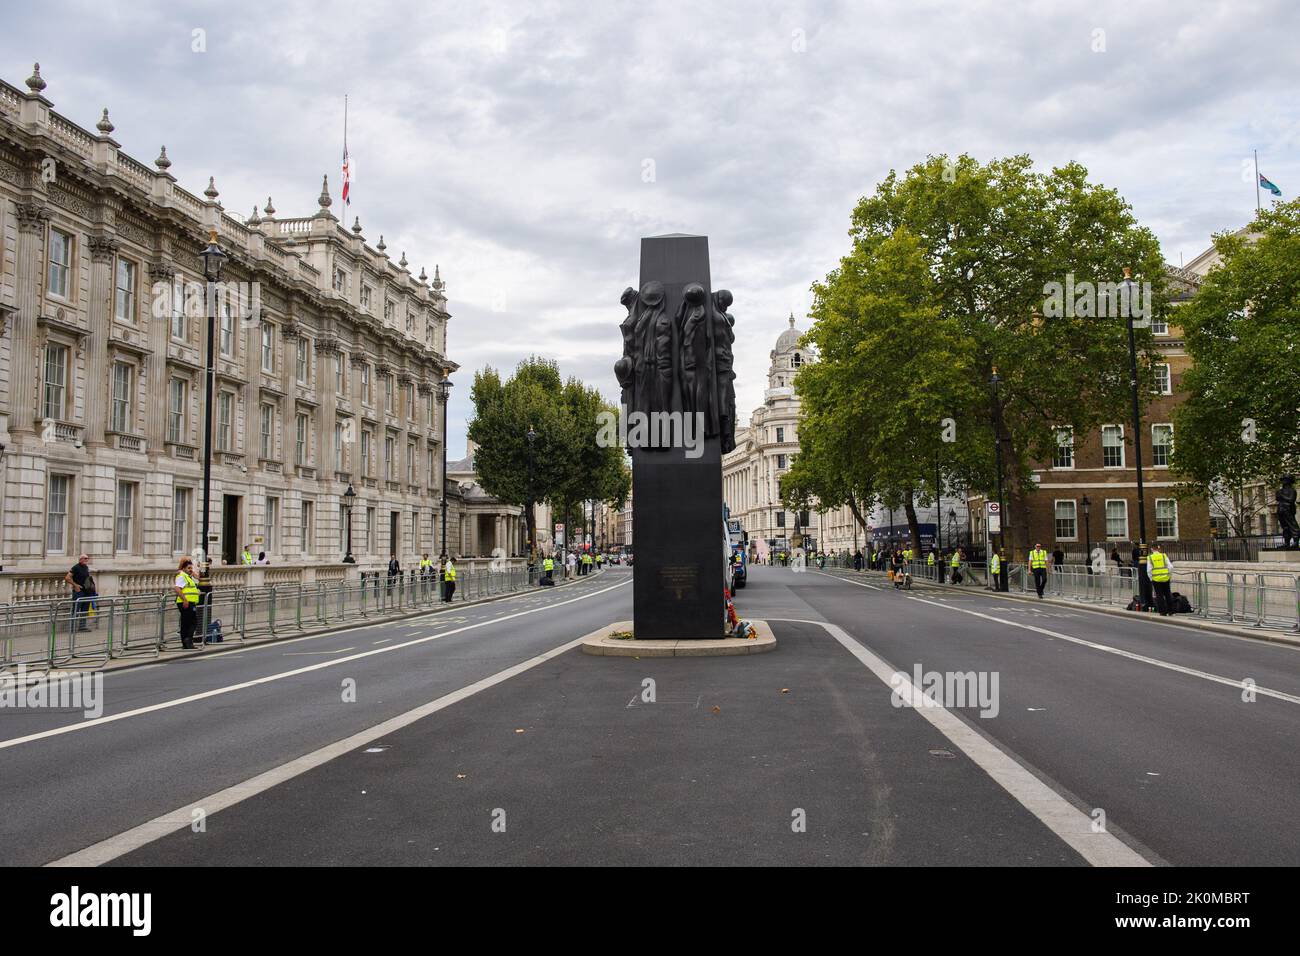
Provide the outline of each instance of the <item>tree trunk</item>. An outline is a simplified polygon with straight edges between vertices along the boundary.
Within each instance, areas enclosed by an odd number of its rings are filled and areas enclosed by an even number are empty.
[[[910,490],[904,500],[904,508],[909,530],[914,556],[919,556],[921,551],[919,525],[912,492]]]
[[[525,506],[525,513],[528,537],[528,559],[530,564],[536,564],[537,543],[536,526],[536,521],[534,507],[534,503],[530,501]]]

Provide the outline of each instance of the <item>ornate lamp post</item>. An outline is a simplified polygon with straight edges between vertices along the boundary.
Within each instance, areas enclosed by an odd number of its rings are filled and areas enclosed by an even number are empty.
[[[533,516],[533,508],[534,494],[533,490],[534,478],[534,448],[538,435],[530,423],[528,431],[525,436],[527,444],[528,479],[526,493],[527,500],[525,506],[526,510],[525,517],[526,525],[533,525],[529,531],[528,550],[528,563],[530,568],[536,564],[536,533],[535,520],[530,520]]]
[[[447,409],[450,391],[454,384],[445,378],[437,383],[438,400],[442,407],[442,469],[440,493],[441,533],[441,546],[440,561],[445,564],[448,556],[447,546]]]
[[[1123,302],[1126,315],[1130,364],[1130,386],[1134,452],[1136,472],[1138,520],[1137,567],[1140,598],[1143,610],[1152,604],[1152,592],[1148,574],[1143,466],[1142,460],[1140,403],[1134,319],[1135,286],[1130,267],[1124,267]]]
[[[206,317],[207,321],[206,340],[203,463],[200,584],[208,586],[211,562],[209,553],[210,537],[210,506],[213,414],[215,330],[217,316],[216,285],[220,280],[222,268],[227,257],[218,244],[218,235],[216,229],[209,231],[208,244],[200,254],[206,281]]]
[[[356,560],[352,553],[352,527],[353,503],[357,493],[350,482],[343,495],[347,513],[346,554],[342,561],[346,564],[355,564]]]
[[[1085,520],[1085,532],[1086,550],[1085,559],[1087,566],[1087,572],[1090,576],[1093,572],[1091,553],[1090,524],[1090,507],[1091,503],[1089,498],[1085,493],[1081,502]]]

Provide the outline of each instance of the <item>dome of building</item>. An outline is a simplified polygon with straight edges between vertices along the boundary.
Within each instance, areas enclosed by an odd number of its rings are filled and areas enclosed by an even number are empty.
[[[794,316],[792,312],[789,317],[789,328],[781,333],[776,344],[775,351],[779,353],[792,351],[798,346],[800,339],[804,336],[804,331],[796,328]]]

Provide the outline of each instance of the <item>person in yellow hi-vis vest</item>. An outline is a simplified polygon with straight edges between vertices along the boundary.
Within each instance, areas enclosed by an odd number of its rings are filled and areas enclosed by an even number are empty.
[[[553,558],[547,554],[542,563],[543,577],[546,582],[553,582],[554,562]]]
[[[989,561],[989,570],[990,576],[989,585],[992,590],[997,591],[1001,591],[1001,583],[1000,574],[1002,565],[1001,556],[997,551],[992,551]]]
[[[936,558],[935,553],[933,550],[927,554],[927,570],[930,577],[935,579],[936,575]]]
[[[1037,594],[1041,600],[1044,596],[1044,590],[1047,579],[1047,572],[1048,554],[1039,542],[1029,554],[1030,565]]]
[[[962,580],[961,570],[961,554],[960,549],[954,549],[950,557],[949,564],[951,575],[951,580],[953,584],[960,584]]]
[[[183,649],[194,649],[194,633],[198,623],[198,609],[200,601],[200,592],[197,582],[192,575],[194,562],[187,557],[180,560],[174,583],[174,589],[176,593],[176,602],[180,616],[180,633]]]
[[[443,571],[444,593],[443,602],[450,603],[456,587],[456,569],[452,558],[448,556],[444,565]]]
[[[1165,555],[1158,544],[1152,544],[1148,559],[1148,568],[1156,605],[1158,611],[1161,616],[1168,616],[1172,611],[1171,587],[1172,563],[1169,558]]]
[[[242,552],[241,559],[244,566],[252,566],[254,563],[254,559],[248,546],[246,545]]]

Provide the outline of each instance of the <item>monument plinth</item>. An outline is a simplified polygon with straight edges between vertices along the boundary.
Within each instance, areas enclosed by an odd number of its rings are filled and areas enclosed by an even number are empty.
[[[733,318],[726,312],[733,298],[727,290],[712,292],[707,237],[672,235],[642,239],[639,290],[627,289],[621,299],[628,313],[621,327],[625,351],[614,369],[622,389],[622,413],[629,419],[628,444],[633,460],[633,522],[636,550],[634,567],[634,635],[637,640],[717,639],[722,635],[724,613],[724,573],[727,557],[723,521],[721,456],[734,446]]]

